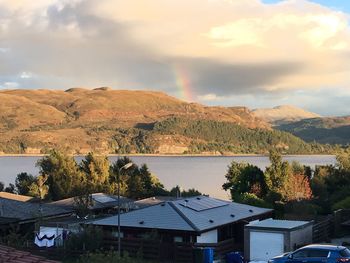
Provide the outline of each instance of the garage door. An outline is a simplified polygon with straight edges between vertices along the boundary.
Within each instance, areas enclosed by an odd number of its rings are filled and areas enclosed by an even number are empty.
[[[283,254],[284,243],[284,239],[283,234],[279,233],[258,232],[252,231],[250,233],[250,261],[266,261],[271,258],[275,256]]]

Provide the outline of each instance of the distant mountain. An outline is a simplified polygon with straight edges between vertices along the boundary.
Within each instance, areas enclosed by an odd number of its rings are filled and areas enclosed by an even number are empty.
[[[311,142],[315,141],[320,143],[341,144],[345,145],[350,143],[350,116],[343,117],[330,117],[307,119],[296,122],[281,125],[275,128],[285,131],[289,132],[301,138],[306,141]]]
[[[103,87],[92,90],[81,88],[73,88],[65,91],[59,90],[8,90],[0,91],[0,153],[30,153],[35,154],[48,152],[51,148],[56,148],[77,154],[84,154],[90,151],[105,153],[149,153],[170,154],[193,153],[221,154],[230,153],[265,153],[271,148],[279,148],[287,153],[295,153],[326,152],[330,149],[320,145],[308,144],[289,133],[273,130],[269,124],[259,118],[248,109],[244,107],[209,107],[195,103],[188,103],[177,99],[161,92],[145,91],[115,90]]]
[[[297,107],[289,105],[281,105],[283,106],[279,106],[272,108],[265,108],[257,109],[253,110],[253,112],[256,116],[265,121],[272,124],[273,125],[278,125],[293,122],[299,121],[304,119],[317,118],[321,116],[317,114],[310,112],[307,111]]]

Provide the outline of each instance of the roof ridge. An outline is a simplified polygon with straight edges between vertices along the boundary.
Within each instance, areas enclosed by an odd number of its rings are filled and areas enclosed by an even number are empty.
[[[168,202],[167,203],[184,219],[194,230],[199,232],[200,230],[191,220],[186,217],[184,213],[180,211],[173,202],[174,201],[170,201]]]

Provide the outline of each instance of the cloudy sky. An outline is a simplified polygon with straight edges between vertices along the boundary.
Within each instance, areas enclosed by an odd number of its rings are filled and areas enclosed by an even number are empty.
[[[350,113],[350,0],[327,1],[287,0],[283,1],[271,0],[87,0],[0,0],[0,89],[18,88],[29,89],[41,88],[54,89],[67,89],[73,87],[92,87],[108,86],[118,89],[143,89],[164,91],[181,99],[212,105],[260,107],[269,107],[284,104],[292,104],[325,115],[346,115]]]

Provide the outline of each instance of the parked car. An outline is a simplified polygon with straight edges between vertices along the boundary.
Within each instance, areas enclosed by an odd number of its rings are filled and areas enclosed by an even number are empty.
[[[296,250],[293,252],[286,253],[280,256],[277,256],[269,260],[268,263],[345,263],[350,262],[350,250],[344,246],[324,245],[308,245]]]

